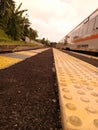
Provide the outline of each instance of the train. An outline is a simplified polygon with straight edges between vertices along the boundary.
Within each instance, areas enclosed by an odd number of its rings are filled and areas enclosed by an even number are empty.
[[[57,46],[57,48],[65,49],[67,50],[71,50],[84,51],[97,52],[98,54],[98,7],[96,10],[85,19],[71,31],[65,36],[61,39]]]

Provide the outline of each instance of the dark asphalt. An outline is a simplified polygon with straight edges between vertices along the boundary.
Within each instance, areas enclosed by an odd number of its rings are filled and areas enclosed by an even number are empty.
[[[58,89],[55,82],[55,75],[52,70],[53,64],[53,54],[52,49],[50,49],[37,55],[33,57],[27,59],[10,67],[3,70],[0,70],[0,130],[61,130],[60,117],[59,111],[58,96]]]

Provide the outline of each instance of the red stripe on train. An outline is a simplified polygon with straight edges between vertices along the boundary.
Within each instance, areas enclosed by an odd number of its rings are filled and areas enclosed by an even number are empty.
[[[98,34],[93,34],[95,35],[88,36],[84,38],[76,39],[78,40],[73,40],[72,42],[76,43],[84,41],[90,40],[98,38]]]

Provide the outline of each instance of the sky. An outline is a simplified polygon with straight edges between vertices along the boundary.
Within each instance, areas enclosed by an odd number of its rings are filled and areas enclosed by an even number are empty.
[[[43,38],[44,37],[50,41],[54,42],[58,42],[68,33],[81,22],[87,17],[94,11],[98,8],[98,0],[14,0],[16,3],[16,8],[21,2],[22,4],[21,9],[28,9],[28,11],[26,13],[28,14],[28,18],[31,23],[31,27],[39,32],[38,33],[39,38]]]

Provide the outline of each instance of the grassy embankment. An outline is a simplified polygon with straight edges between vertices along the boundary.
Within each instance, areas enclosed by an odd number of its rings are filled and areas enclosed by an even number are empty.
[[[33,41],[32,43],[27,43],[23,41],[14,41],[9,37],[8,37],[7,33],[6,35],[4,31],[0,29],[0,45],[30,45],[35,47],[40,45],[42,44],[35,42],[37,41]]]

